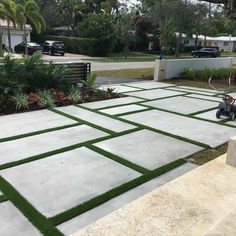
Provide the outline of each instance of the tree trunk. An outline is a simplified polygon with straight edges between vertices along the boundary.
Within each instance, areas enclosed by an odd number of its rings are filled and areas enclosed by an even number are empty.
[[[181,41],[182,35],[183,34],[179,32],[179,34],[177,38],[176,45],[176,52],[175,56],[178,57],[179,56],[180,48]]]
[[[11,40],[10,27],[10,23],[8,18],[7,21],[7,25],[8,39],[8,43],[9,51],[12,52],[11,44]]]
[[[24,29],[24,36],[25,50],[25,55],[28,55],[28,50],[27,43],[27,39],[26,28],[26,24],[25,22],[23,27]]]
[[[195,44],[195,50],[199,49],[198,48],[198,32],[196,33]]]
[[[4,56],[3,55],[3,48],[2,35],[2,31],[0,31],[0,57]]]

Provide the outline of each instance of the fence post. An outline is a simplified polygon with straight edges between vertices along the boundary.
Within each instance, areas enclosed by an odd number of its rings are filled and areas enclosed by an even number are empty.
[[[231,165],[231,166],[236,167],[236,136],[232,138],[231,138],[229,142],[227,154],[226,164]]]
[[[154,81],[161,81],[166,79],[166,69],[167,61],[164,59],[160,60],[156,60],[155,62],[154,71]]]

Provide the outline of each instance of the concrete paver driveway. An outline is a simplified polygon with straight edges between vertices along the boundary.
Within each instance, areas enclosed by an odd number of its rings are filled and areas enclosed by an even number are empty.
[[[127,84],[111,85],[117,92],[125,93],[127,97],[104,101],[58,108],[0,117],[0,236],[17,235],[69,235],[109,213],[165,183],[195,168],[194,164],[188,162],[187,158],[193,154],[211,147],[216,147],[228,141],[230,137],[236,135],[236,121],[230,122],[226,119],[215,120],[214,114],[219,98],[213,91],[185,87],[181,88],[172,84],[152,82],[137,82]],[[99,89],[108,89],[103,86]]]

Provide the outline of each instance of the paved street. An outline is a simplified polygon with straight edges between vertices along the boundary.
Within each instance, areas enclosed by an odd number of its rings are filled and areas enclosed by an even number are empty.
[[[83,55],[70,54],[66,53],[65,56],[55,56],[43,55],[44,60],[48,61],[57,62],[90,62],[92,66],[91,69],[93,71],[113,70],[132,69],[151,68],[155,67],[154,66],[154,62],[153,61],[149,62],[107,62],[109,63],[101,62],[97,62],[93,60],[88,60],[91,58]]]

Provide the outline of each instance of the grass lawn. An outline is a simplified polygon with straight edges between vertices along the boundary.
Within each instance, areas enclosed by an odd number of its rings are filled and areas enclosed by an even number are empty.
[[[226,144],[224,144],[215,149],[210,149],[204,150],[191,156],[186,160],[188,160],[195,164],[200,165],[202,165],[226,153],[227,152],[228,144],[227,142]]]
[[[149,79],[149,80],[153,79],[154,73],[154,68],[149,68],[145,69],[134,69],[118,70],[96,71],[92,72],[98,76],[102,76],[117,77],[123,78],[140,79]]]
[[[155,54],[150,54],[138,52],[130,52],[126,55],[123,53],[113,53],[108,56],[109,57],[101,58],[96,58],[90,59],[90,61],[94,61],[107,63],[112,62],[130,62],[149,61],[154,61],[157,59],[159,59],[159,55]],[[163,57],[166,59],[185,59],[192,58],[192,57],[190,53],[180,53],[178,57],[166,55],[166,56]],[[229,53],[225,52],[226,53],[221,53],[221,56],[219,57],[236,57],[236,52]]]
[[[208,81],[189,80],[179,79],[171,79],[167,81],[169,82],[167,83],[171,83],[183,86],[190,86],[200,88],[204,88],[211,89],[208,84]],[[214,81],[213,84],[218,88],[226,88],[228,84],[217,81]],[[231,86],[230,92],[236,92],[236,86],[235,84]],[[166,80],[165,82],[167,82]]]

